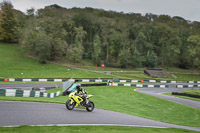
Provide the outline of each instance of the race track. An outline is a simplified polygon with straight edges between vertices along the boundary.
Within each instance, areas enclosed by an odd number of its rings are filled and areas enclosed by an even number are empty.
[[[92,112],[87,112],[86,110],[80,109],[75,109],[72,111],[67,110],[64,104],[45,103],[27,102],[2,101],[0,101],[0,126],[8,126],[31,125],[109,125],[128,126],[147,127],[151,127],[180,128],[198,131],[200,131],[200,128],[195,127],[191,127],[181,126],[165,123],[147,119],[134,116],[116,112],[99,109],[96,109]]]
[[[164,95],[160,93],[172,92],[176,92],[186,90],[195,89],[193,88],[142,88],[140,89],[135,89],[135,91],[146,94],[150,95],[164,99],[175,102],[177,103],[186,105],[192,107],[200,109],[200,102],[196,101],[194,101],[186,99],[176,97],[172,96]]]
[[[83,109],[75,109],[71,111],[67,110],[64,104],[46,103],[28,102],[6,101],[0,101],[0,126],[9,126],[32,125],[102,125],[123,126],[127,126],[148,127],[171,128],[179,128],[200,131],[200,127],[192,127],[182,126],[160,122],[135,116],[125,114],[96,108],[93,112],[88,112]],[[145,88],[137,89],[136,91],[146,94],[158,97],[165,99],[197,108],[200,108],[200,102],[197,102],[185,99],[177,98],[170,96],[166,96],[159,93],[177,91],[180,89],[173,89],[174,84],[169,88],[160,89],[152,88],[143,89]],[[25,85],[13,84],[9,84],[5,85],[1,84],[0,87],[8,87],[13,86],[17,87],[21,86],[25,87],[29,86],[33,87],[37,87],[52,86],[52,84],[32,84]],[[61,84],[53,84],[55,86],[61,86]]]

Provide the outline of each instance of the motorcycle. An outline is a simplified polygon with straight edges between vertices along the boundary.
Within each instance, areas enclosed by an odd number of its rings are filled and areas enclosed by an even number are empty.
[[[77,95],[75,94],[78,92],[74,91],[76,92],[72,92],[69,94],[69,98],[66,102],[66,108],[69,110],[73,110],[75,108],[81,108],[85,109],[89,112],[92,112],[94,109],[94,103],[92,103],[94,102],[87,100],[93,96],[94,95],[88,95],[87,94],[86,99],[85,103],[84,103],[83,94]]]

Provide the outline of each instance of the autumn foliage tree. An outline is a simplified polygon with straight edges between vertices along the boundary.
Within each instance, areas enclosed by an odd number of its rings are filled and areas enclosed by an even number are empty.
[[[4,2],[0,3],[0,41],[5,42],[16,42],[17,40],[16,31],[17,33],[16,20],[14,12],[12,3],[8,1],[2,1]]]

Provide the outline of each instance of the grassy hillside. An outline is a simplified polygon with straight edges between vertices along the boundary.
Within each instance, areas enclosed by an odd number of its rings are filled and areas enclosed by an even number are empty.
[[[41,64],[36,60],[25,56],[23,51],[22,50],[18,45],[4,44],[0,44],[0,78],[52,78],[99,78],[97,77],[104,78],[112,78],[112,76],[108,75],[91,72],[73,69],[66,67],[48,63],[49,64]]]
[[[0,42],[0,78],[100,78],[127,78],[140,80],[143,79],[151,79],[151,78],[142,73],[125,73],[115,72],[110,75],[81,70],[74,69],[64,66],[49,63],[47,64],[41,64],[35,59],[30,58],[26,56],[25,57],[25,52],[21,49],[19,45],[7,44],[1,44]],[[107,67],[103,68],[99,67],[94,67],[90,61],[84,60],[80,62],[82,63],[77,64],[73,64],[64,60],[61,62],[57,62],[60,64],[70,66],[74,66],[80,68],[91,70],[104,71],[143,71],[143,68],[131,69],[111,68]],[[160,80],[200,80],[200,75],[182,74],[173,74],[178,78],[174,79],[171,78],[163,79]],[[190,72],[190,70],[186,70],[183,72]]]

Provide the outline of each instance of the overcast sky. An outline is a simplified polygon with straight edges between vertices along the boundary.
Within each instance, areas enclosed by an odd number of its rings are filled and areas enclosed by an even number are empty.
[[[187,20],[196,21],[200,21],[200,0],[10,0],[12,3],[15,9],[22,10],[20,11],[26,12],[26,9],[33,7],[37,9],[39,8],[43,8],[48,5],[57,4],[63,7],[69,8],[76,7],[82,7],[80,8],[88,7],[97,8],[107,10],[111,10],[119,12],[130,13],[140,13],[144,15],[146,13],[152,13],[158,15],[163,14],[173,16],[178,16],[182,17]]]

